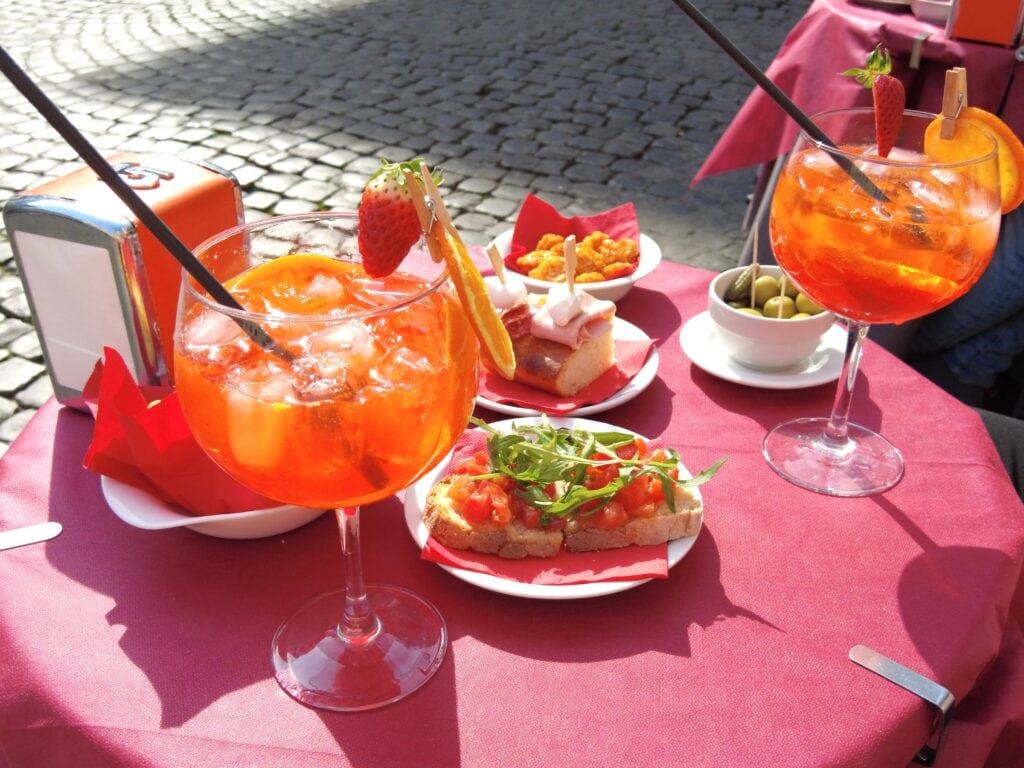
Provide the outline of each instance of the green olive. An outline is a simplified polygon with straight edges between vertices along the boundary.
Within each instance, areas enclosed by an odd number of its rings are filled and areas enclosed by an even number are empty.
[[[731,307],[738,309],[743,308],[749,306],[748,302],[741,301],[735,300],[737,301],[728,301],[727,304]]]
[[[765,301],[763,308],[764,317],[776,319],[789,319],[796,311],[794,300],[786,296],[775,295]]]
[[[799,293],[799,292],[795,284],[791,279],[787,279],[785,283],[785,295],[790,298],[795,300]]]
[[[740,307],[737,311],[759,317],[763,316],[762,312],[758,309],[749,307]]]
[[[793,320],[798,319],[803,319],[811,317],[811,315],[805,312],[797,312],[796,314],[792,315],[789,319]]]
[[[824,308],[814,302],[803,293],[799,293],[795,300],[795,305],[797,310],[811,315],[819,314],[824,311]]]
[[[754,283],[753,287],[755,302],[758,306],[763,306],[768,299],[772,297],[780,295],[780,286],[779,282],[775,277],[768,275],[761,275]]]

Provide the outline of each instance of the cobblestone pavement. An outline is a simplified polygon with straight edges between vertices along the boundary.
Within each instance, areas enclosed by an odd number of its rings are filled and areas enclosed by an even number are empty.
[[[326,208],[354,209],[363,180],[383,156],[398,159],[419,154],[447,174],[442,191],[466,242],[481,245],[510,225],[526,192],[535,192],[568,213],[593,213],[631,199],[636,205],[642,229],[660,243],[667,259],[718,270],[735,264],[742,245],[742,220],[755,172],[741,171],[708,180],[691,189],[689,181],[750,90],[746,77],[668,0],[466,0],[444,3],[407,0],[50,0],[42,4],[0,0],[4,23],[0,42],[99,149],[168,153],[221,166],[239,179],[248,218]],[[0,455],[52,390],[6,233],[0,233]],[[79,159],[5,80],[0,87],[0,201],[80,166]],[[702,0],[698,6],[759,64],[765,67],[809,3],[790,0]]]

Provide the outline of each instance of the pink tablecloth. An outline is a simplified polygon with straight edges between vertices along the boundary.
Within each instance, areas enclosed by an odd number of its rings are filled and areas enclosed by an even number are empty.
[[[661,357],[660,375],[641,397],[599,417],[676,445],[692,470],[729,455],[721,474],[704,489],[707,522],[694,547],[668,577],[616,595],[572,601],[530,600],[478,589],[419,559],[396,498],[370,507],[364,513],[367,579],[409,586],[434,601],[449,623],[452,647],[437,677],[405,701],[368,714],[330,714],[303,708],[280,691],[271,674],[268,643],[278,623],[309,596],[339,584],[339,547],[330,515],[289,534],[256,541],[229,541],[182,530],[156,532],[133,529],[114,517],[103,500],[98,478],[79,468],[91,427],[89,417],[51,404],[41,410],[0,462],[0,527],[59,519],[65,532],[52,542],[0,553],[0,752],[10,768],[118,766],[289,766],[628,766],[636,768],[671,766],[906,766],[928,735],[932,712],[922,701],[847,660],[851,646],[865,644],[948,686],[962,705],[938,764],[952,768],[1018,766],[1024,739],[1024,641],[1021,636],[1024,511],[977,417],[875,345],[868,348],[853,410],[855,418],[880,428],[906,453],[907,477],[885,496],[839,500],[796,489],[772,473],[759,454],[763,431],[783,417],[826,412],[834,386],[789,391],[759,390],[721,381],[695,368],[679,349],[679,326],[702,309],[710,273],[666,263],[622,301],[621,314],[656,338]]]
[[[766,73],[806,114],[850,106],[871,105],[870,93],[851,78],[838,75],[848,68],[862,66],[868,52],[880,43],[889,49],[895,62],[893,71],[906,85],[909,107],[936,113],[940,111],[946,69],[963,65],[967,71],[969,104],[1000,114],[1019,136],[1024,136],[1024,63],[1016,61],[1014,49],[947,38],[941,27],[917,19],[912,14],[866,7],[847,0],[814,0],[806,14],[791,31]],[[694,184],[707,176],[768,162],[790,149],[798,133],[797,125],[760,88],[754,90],[695,176]],[[914,70],[910,63],[917,35],[930,34],[920,47],[920,67]],[[723,55],[723,66],[735,66]]]

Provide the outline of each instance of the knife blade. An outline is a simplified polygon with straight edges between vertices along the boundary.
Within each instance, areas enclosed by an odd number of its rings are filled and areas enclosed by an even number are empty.
[[[61,533],[63,527],[59,522],[51,521],[3,531],[0,531],[0,550],[5,550],[52,539]]]

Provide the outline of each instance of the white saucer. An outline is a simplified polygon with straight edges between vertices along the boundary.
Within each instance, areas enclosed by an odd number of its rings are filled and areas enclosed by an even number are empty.
[[[632,400],[648,388],[656,377],[659,365],[659,355],[656,347],[652,344],[645,363],[635,375],[622,388],[605,400],[580,407],[559,415],[566,416],[582,416],[600,413]],[[510,403],[493,401],[481,395],[477,395],[476,400],[477,404],[490,410],[512,416],[537,416],[542,413],[538,410],[515,405]],[[649,341],[650,337],[642,330],[633,324],[616,317],[613,322],[613,338],[625,341]]]
[[[704,311],[687,321],[680,332],[680,343],[683,351],[697,367],[716,377],[739,384],[766,389],[796,389],[816,386],[837,380],[841,372],[847,337],[846,329],[838,324],[832,326],[824,335],[821,342],[814,352],[801,363],[778,371],[761,371],[745,367],[730,358],[716,338],[716,332],[708,312]]]
[[[179,507],[164,501],[138,488],[106,476],[101,476],[101,490],[110,508],[122,521],[134,527],[147,530],[161,530],[184,527],[205,535],[231,539],[253,539],[276,535],[301,527],[323,514],[325,510],[286,505],[245,512],[203,516],[191,515]]]

